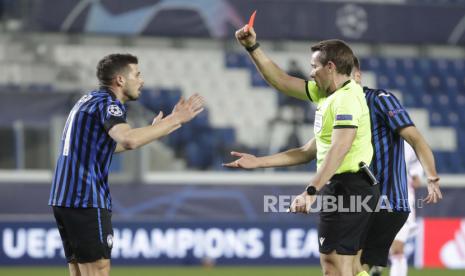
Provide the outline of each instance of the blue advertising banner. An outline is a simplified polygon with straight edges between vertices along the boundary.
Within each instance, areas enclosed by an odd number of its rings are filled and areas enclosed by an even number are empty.
[[[269,0],[237,0],[233,1],[221,0],[165,0],[109,1],[97,0],[91,1],[53,0],[41,1],[30,1],[30,11],[23,23],[24,31],[70,32],[123,35],[128,36],[147,35],[151,36],[233,38],[234,31],[245,24],[252,11],[258,10],[255,27],[261,39],[274,39],[317,40],[331,38],[339,38],[356,42],[438,44],[465,44],[465,5],[411,4],[382,4],[312,1],[297,0],[291,1]]]
[[[314,223],[303,221],[299,223],[271,223],[213,222],[172,223],[164,222],[114,222],[114,235],[105,238],[113,244],[112,255],[113,264],[138,265],[201,265],[206,263],[222,265],[249,264],[297,264],[306,265],[319,263],[318,240],[317,230]],[[46,265],[65,264],[60,235],[53,222],[0,222],[0,265]]]

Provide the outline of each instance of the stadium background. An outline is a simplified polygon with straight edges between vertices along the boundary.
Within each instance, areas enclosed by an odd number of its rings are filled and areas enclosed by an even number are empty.
[[[234,38],[234,31],[245,24],[253,10],[258,10],[255,28],[263,48],[283,68],[293,73],[309,76],[309,45],[314,41],[331,38],[348,40],[361,60],[365,85],[394,91],[408,109],[416,125],[425,135],[435,154],[445,199],[439,205],[419,207],[417,235],[408,242],[409,264],[420,269],[440,269],[421,271],[422,275],[462,275],[465,267],[465,149],[459,145],[465,138],[465,49],[465,0],[316,1],[240,0],[83,1],[61,0],[0,0],[0,7],[0,178],[0,275],[20,275],[29,271],[18,269],[26,266],[37,275],[62,275],[65,270],[60,241],[47,202],[52,172],[65,119],[75,100],[83,93],[96,87],[95,66],[100,57],[113,52],[129,52],[139,56],[145,85],[140,101],[128,104],[130,121],[134,126],[146,125],[160,109],[167,115],[179,97],[198,92],[206,97],[207,109],[201,116],[168,137],[136,151],[113,156],[111,183],[114,207],[114,273],[177,275],[182,273],[213,275],[260,275],[318,273],[318,249],[314,215],[306,216],[264,212],[265,196],[294,195],[308,182],[315,168],[314,164],[285,169],[271,169],[249,172],[224,170],[220,164],[231,159],[229,153],[232,149],[263,155],[302,144],[313,136],[313,110],[310,105],[281,97],[264,82]],[[417,190],[418,197],[426,195],[425,188]],[[40,269],[36,266],[57,266]]]

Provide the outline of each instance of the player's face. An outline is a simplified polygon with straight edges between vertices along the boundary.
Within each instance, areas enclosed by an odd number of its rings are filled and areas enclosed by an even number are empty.
[[[321,90],[326,91],[329,89],[330,83],[330,72],[327,67],[329,66],[323,65],[320,61],[320,57],[321,53],[320,51],[316,51],[312,54],[311,61],[311,72],[310,77],[315,81],[317,85]]]
[[[141,91],[140,91],[143,86],[144,82],[141,73],[137,64],[130,64],[128,65],[129,69],[126,74],[125,77],[126,81],[124,87],[124,92],[126,96],[129,100],[136,100],[139,98]]]
[[[355,67],[354,67],[352,71],[351,77],[360,85],[361,85],[361,71]]]

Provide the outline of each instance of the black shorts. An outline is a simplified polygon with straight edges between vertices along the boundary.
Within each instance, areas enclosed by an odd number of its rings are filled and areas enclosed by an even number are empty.
[[[324,209],[324,203],[320,212],[320,219],[318,228],[319,242],[319,251],[324,254],[328,254],[334,251],[338,254],[343,255],[356,255],[364,242],[363,238],[371,216],[371,210],[375,210],[379,197],[379,190],[377,186],[372,186],[370,180],[362,171],[358,173],[348,173],[338,174],[332,177],[330,181],[322,188],[318,194],[323,201],[327,198],[334,198],[337,202],[337,210]],[[363,209],[361,204],[357,205],[357,201],[362,202],[366,200],[363,206],[369,207]],[[340,209],[341,205],[344,209]]]
[[[96,261],[102,259],[111,259],[111,250],[113,243],[113,231],[111,221],[111,212],[106,209],[96,208],[72,208],[58,207],[54,206],[53,211],[62,241],[67,262],[87,263]]]
[[[380,210],[380,212],[374,213],[371,220],[370,225],[367,232],[365,241],[362,247],[363,249],[361,260],[361,264],[367,264],[371,266],[381,266],[386,267],[390,248],[394,239],[406,221],[409,215],[409,212],[389,212],[386,210]]]

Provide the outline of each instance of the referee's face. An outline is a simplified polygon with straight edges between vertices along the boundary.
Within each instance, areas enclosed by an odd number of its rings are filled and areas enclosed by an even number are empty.
[[[317,85],[322,91],[326,91],[329,89],[330,83],[330,73],[328,69],[325,65],[324,67],[320,61],[320,57],[321,53],[320,51],[316,51],[312,54],[311,61],[311,72],[310,77],[315,81]]]
[[[141,73],[137,64],[129,64],[129,69],[126,76],[125,77],[126,81],[124,87],[124,92],[126,96],[129,100],[136,100],[139,98],[141,91],[140,91],[143,86],[144,82]]]

